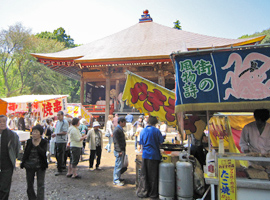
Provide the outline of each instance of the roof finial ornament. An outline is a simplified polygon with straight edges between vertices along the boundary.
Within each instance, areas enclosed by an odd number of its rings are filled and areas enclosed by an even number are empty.
[[[153,21],[151,17],[150,18],[150,14],[148,14],[149,12],[147,9],[143,11],[143,15],[141,15],[141,19],[139,19],[139,23],[150,22],[152,22]]]

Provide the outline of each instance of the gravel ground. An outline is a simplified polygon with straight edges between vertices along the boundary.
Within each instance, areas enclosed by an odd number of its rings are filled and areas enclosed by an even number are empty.
[[[113,153],[108,153],[103,148],[101,160],[101,170],[89,171],[89,164],[88,159],[90,150],[86,149],[88,155],[84,155],[84,161],[80,162],[78,166],[78,172],[83,178],[75,180],[67,177],[65,175],[55,176],[56,167],[55,163],[49,164],[49,167],[46,172],[45,183],[45,199],[52,200],[70,200],[74,199],[79,200],[85,199],[98,200],[96,199],[105,200],[118,200],[129,199],[127,200],[139,199],[136,195],[136,188],[135,184],[136,174],[136,164],[135,162],[136,154],[134,150],[134,141],[129,141],[127,144],[127,153],[129,157],[129,166],[127,171],[122,176],[125,180],[125,185],[122,187],[113,185],[113,173],[115,158]],[[26,182],[25,169],[20,169],[19,166],[20,161],[17,161],[17,167],[13,175],[13,179],[11,187],[10,198],[12,200],[28,200],[26,192]],[[105,140],[104,142],[105,146],[107,142]]]

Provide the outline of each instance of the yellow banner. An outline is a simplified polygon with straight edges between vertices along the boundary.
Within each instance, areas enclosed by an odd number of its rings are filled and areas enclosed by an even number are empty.
[[[168,125],[176,126],[176,119],[174,111],[175,105],[175,93],[161,86],[135,74],[128,71],[125,87],[122,98],[123,102],[125,99],[128,106],[133,106],[137,109],[142,113],[148,113],[152,115],[157,117],[161,121],[167,121]]]
[[[214,116],[216,117],[212,117],[209,121],[209,127],[210,137],[212,144],[213,147],[219,147],[219,138],[223,138],[224,142],[224,147],[225,149],[229,149],[229,151],[234,153],[238,153],[233,139],[231,130],[229,122],[227,118],[226,117]]]
[[[235,160],[229,159],[220,159],[222,158],[218,159],[218,163],[219,181],[219,194],[220,200],[235,200],[236,198],[236,187],[237,189],[236,182],[236,173]]]

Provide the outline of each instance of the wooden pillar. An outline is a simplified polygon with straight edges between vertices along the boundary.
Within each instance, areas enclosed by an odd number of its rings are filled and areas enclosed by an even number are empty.
[[[158,84],[164,87],[165,87],[165,79],[163,70],[159,70],[158,73],[159,75],[158,80]]]
[[[105,126],[108,118],[108,117],[110,109],[110,77],[108,74],[106,77],[106,87],[105,98],[106,102],[105,113]]]
[[[84,83],[83,76],[81,76],[80,85],[80,102],[83,106],[84,100],[84,86],[85,84]]]
[[[117,111],[119,111],[119,108],[118,97],[120,89],[120,87],[119,80],[116,80],[116,103],[117,101],[115,109]]]

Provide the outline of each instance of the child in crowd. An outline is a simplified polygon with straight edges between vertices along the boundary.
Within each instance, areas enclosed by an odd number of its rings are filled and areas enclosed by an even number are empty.
[[[143,124],[142,123],[138,123],[137,126],[136,133],[135,134],[138,144],[139,144],[140,138],[140,133],[143,128]],[[141,146],[139,145],[138,147],[136,151],[137,153],[141,152]]]

